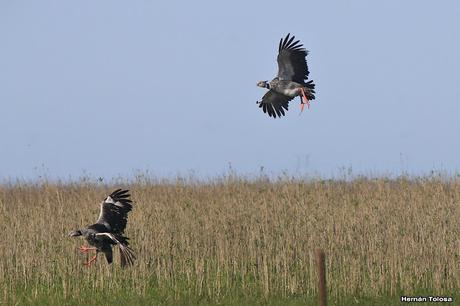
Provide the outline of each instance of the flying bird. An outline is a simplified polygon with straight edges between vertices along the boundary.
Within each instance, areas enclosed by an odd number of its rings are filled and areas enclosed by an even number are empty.
[[[112,245],[118,245],[120,253],[121,262],[121,266],[132,265],[135,259],[134,251],[129,247],[128,238],[123,234],[126,227],[128,214],[132,209],[132,202],[130,198],[129,190],[117,189],[108,196],[101,204],[100,214],[98,220],[93,224],[81,229],[75,230],[69,233],[69,237],[83,236],[92,247],[82,246],[78,249],[83,253],[87,253],[90,251],[96,251],[96,254],[84,264],[89,267],[97,258],[99,252],[104,253],[108,263],[111,264],[113,260]]]
[[[297,96],[301,96],[301,112],[303,111],[305,103],[309,107],[309,102],[315,98],[315,85],[312,80],[307,81],[309,73],[306,57],[309,52],[299,44],[299,40],[294,41],[295,37],[288,34],[285,38],[281,38],[279,44],[277,60],[278,64],[278,74],[272,81],[258,81],[257,86],[270,90],[263,96],[262,100],[257,102],[262,110],[270,116],[274,118],[284,116],[288,108],[289,102]]]

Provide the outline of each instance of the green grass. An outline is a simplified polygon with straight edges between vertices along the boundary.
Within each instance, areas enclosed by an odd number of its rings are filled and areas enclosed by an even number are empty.
[[[153,286],[147,290],[143,294],[137,293],[131,286],[124,286],[117,291],[112,290],[108,292],[100,289],[95,290],[82,284],[85,290],[78,290],[78,295],[71,292],[64,293],[64,288],[57,286],[51,290],[45,286],[40,287],[40,285],[32,289],[17,288],[13,299],[2,301],[2,304],[9,305],[126,305],[221,305],[233,306],[242,305],[284,305],[288,306],[305,305],[318,305],[318,301],[316,296],[293,295],[294,296],[266,296],[252,292],[248,292],[243,290],[228,292],[221,296],[217,297],[190,295],[184,294],[187,290],[185,287],[182,292],[163,289],[159,290]],[[408,303],[400,303],[400,296],[380,296],[368,297],[356,295],[358,296],[343,296],[339,298],[329,298],[328,305],[366,305],[383,306],[404,304]],[[454,305],[460,301],[460,296],[458,293],[442,294],[434,294],[430,291],[420,290],[418,294],[412,294],[421,296],[434,295],[449,296],[454,298]],[[429,303],[416,303],[418,305],[431,304]]]

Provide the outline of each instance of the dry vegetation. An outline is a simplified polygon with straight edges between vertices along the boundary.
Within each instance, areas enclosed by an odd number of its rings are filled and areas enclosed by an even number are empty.
[[[460,183],[454,179],[427,178],[411,179],[356,179],[350,182],[316,180],[308,182],[287,179],[275,182],[227,177],[206,183],[195,183],[191,181],[158,182],[142,179],[120,185],[130,189],[135,203],[128,223],[127,232],[138,258],[135,266],[125,270],[119,268],[118,251],[114,266],[107,266],[103,257],[90,269],[81,265],[86,258],[75,250],[84,241],[65,237],[70,230],[95,221],[99,212],[98,202],[116,186],[90,182],[71,183],[5,184],[0,187],[0,226],[2,245],[0,249],[0,301],[6,304],[47,302],[47,298],[79,304],[116,296],[119,303],[147,297],[168,304],[186,297],[216,301],[229,295],[272,297],[310,297],[316,294],[316,274],[314,264],[314,249],[323,248],[327,255],[327,275],[329,296],[336,301],[348,296],[365,296],[378,297],[425,292],[436,295],[458,292],[460,287],[460,227]]]

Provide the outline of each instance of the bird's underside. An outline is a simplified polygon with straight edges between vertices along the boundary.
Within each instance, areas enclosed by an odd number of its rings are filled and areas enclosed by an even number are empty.
[[[117,237],[113,234],[106,232],[95,234],[94,241],[91,241],[87,239],[89,244],[94,247],[90,247],[82,246],[78,249],[84,254],[88,254],[89,251],[96,251],[95,255],[88,260],[84,265],[89,266],[96,260],[99,252],[103,252],[109,265],[113,262],[113,256],[112,245],[118,245],[120,253],[120,262],[122,267],[129,265],[133,265],[134,261],[136,258],[132,249],[128,245],[126,237]]]

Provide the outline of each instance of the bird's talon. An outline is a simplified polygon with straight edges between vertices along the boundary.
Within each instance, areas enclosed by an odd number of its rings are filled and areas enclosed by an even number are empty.
[[[95,256],[91,258],[88,262],[84,263],[84,265],[88,267],[95,261],[96,261],[97,257],[97,253]]]

